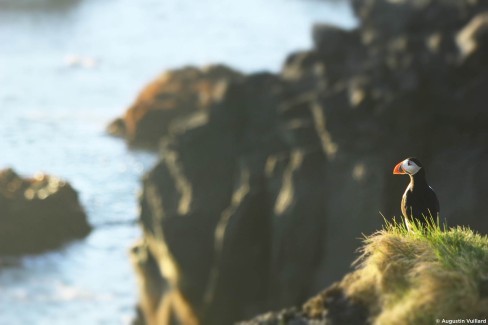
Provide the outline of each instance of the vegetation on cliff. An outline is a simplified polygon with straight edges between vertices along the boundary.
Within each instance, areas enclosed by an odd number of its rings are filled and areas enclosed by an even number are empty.
[[[488,237],[475,233],[470,228],[458,227],[449,229],[445,226],[429,226],[413,225],[409,231],[405,225],[395,222],[389,223],[381,230],[365,238],[361,256],[357,262],[357,270],[345,276],[343,280],[307,302],[304,306],[298,309],[290,309],[277,313],[269,313],[244,324],[305,324],[315,323],[326,324],[371,324],[380,325],[411,324],[420,325],[458,319],[483,320],[488,316]]]
[[[369,305],[371,316],[375,324],[433,324],[436,319],[485,318],[488,314],[488,237],[479,235],[468,228],[459,227],[448,229],[437,226],[429,226],[425,229],[415,224],[409,232],[404,224],[400,224],[389,224],[382,230],[366,238],[359,269],[354,276],[355,280],[350,282],[346,290],[349,295]]]

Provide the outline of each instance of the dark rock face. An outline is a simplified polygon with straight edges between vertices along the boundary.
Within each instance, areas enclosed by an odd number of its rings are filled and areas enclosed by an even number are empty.
[[[240,325],[279,325],[283,324],[294,325],[306,325],[310,324],[319,325],[343,325],[347,324],[362,325],[370,324],[368,317],[369,313],[368,308],[361,303],[354,300],[346,294],[342,283],[336,283],[331,286],[305,303],[303,306],[286,309],[278,312],[271,312],[257,317],[251,320],[237,323]]]
[[[79,202],[77,192],[67,183],[52,176],[41,175],[31,179],[20,178],[12,169],[0,170],[0,254],[7,255],[30,253],[35,253],[54,248],[69,240],[86,236],[91,230],[84,211]]]
[[[309,51],[292,54],[287,60],[280,75],[262,73],[246,76],[225,84],[208,107],[172,124],[163,141],[161,162],[145,177],[141,206],[141,219],[147,251],[152,257],[155,283],[160,290],[161,298],[153,309],[140,306],[148,324],[198,324],[227,325],[265,311],[299,304],[342,276],[349,268],[362,233],[370,233],[382,225],[382,216],[400,216],[400,199],[409,180],[391,175],[396,162],[409,156],[419,157],[426,169],[429,181],[439,196],[442,216],[452,225],[467,225],[483,233],[488,233],[487,169],[488,163],[488,69],[486,51],[486,1],[432,0],[412,1],[363,0],[352,1],[361,23],[355,31],[344,31],[328,26],[316,26],[314,30],[315,47]],[[364,317],[362,309],[333,289],[324,299],[335,314],[317,324],[362,324]],[[287,324],[308,324],[294,316]],[[267,324],[284,323],[273,319]]]
[[[108,127],[108,132],[114,135],[126,137],[130,144],[156,146],[161,137],[169,133],[169,123],[177,119],[205,109],[214,101],[214,97],[219,95],[220,90],[226,82],[241,79],[241,73],[222,65],[215,65],[200,69],[193,67],[186,67],[166,72],[143,89],[136,101],[127,111],[124,117],[116,119]]]

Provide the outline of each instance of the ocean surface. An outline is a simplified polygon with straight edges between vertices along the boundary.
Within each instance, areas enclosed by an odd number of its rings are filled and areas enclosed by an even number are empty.
[[[325,22],[347,27],[353,27],[355,22],[348,4],[342,1],[310,0],[195,0],[0,0],[0,168],[12,167],[22,175],[31,176],[40,171],[66,179],[77,189],[94,230],[86,239],[70,243],[57,250],[43,254],[13,258],[0,257],[0,325],[75,324],[130,324],[137,299],[137,288],[128,256],[128,247],[141,235],[137,223],[137,195],[140,188],[140,177],[156,162],[156,153],[128,149],[122,140],[110,137],[105,132],[106,125],[114,118],[122,114],[145,85],[164,70],[189,64],[202,65],[218,61],[248,72],[264,70],[278,71],[288,52],[311,47],[310,28],[314,22]]]

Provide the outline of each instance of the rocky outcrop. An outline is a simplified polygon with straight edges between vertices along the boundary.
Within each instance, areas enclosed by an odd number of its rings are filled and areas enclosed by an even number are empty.
[[[219,95],[220,90],[226,82],[237,80],[242,77],[241,73],[222,65],[213,65],[201,69],[190,66],[169,71],[165,73],[144,88],[134,103],[127,111],[123,117],[115,120],[107,127],[110,134],[126,137],[130,144],[156,146],[161,137],[168,134],[170,123],[176,119],[184,117],[196,112],[206,110],[213,102],[214,97]]]
[[[302,306],[290,308],[277,312],[271,312],[238,324],[243,325],[310,325],[314,324],[331,325],[360,324],[389,325],[426,325],[434,323],[447,323],[451,320],[462,320],[473,323],[483,322],[488,315],[487,283],[486,273],[488,269],[488,236],[480,236],[468,228],[457,228],[445,229],[432,227],[428,228],[413,226],[408,229],[404,223],[398,224],[387,224],[384,229],[365,239],[365,245],[360,249],[363,253],[357,264],[357,270],[348,274],[341,280],[311,299]]]
[[[91,228],[87,221],[86,215],[78,200],[77,192],[67,183],[55,177],[42,174],[30,179],[22,178],[11,169],[0,170],[0,254],[7,255],[29,253],[35,253],[54,248],[69,240],[86,236]]]
[[[344,281],[335,283],[325,290],[312,298],[303,305],[299,307],[293,307],[276,312],[269,312],[248,321],[237,323],[240,325],[330,325],[344,325],[348,324],[361,325],[371,324],[368,318],[370,315],[369,306],[347,295],[346,290],[350,277],[346,277]]]
[[[161,162],[145,177],[141,205],[141,221],[144,231],[144,246],[151,258],[150,267],[134,256],[135,265],[146,265],[160,291],[160,298],[147,306],[143,297],[140,308],[149,324],[189,324],[187,318],[199,324],[226,325],[264,311],[299,304],[348,272],[361,236],[379,228],[385,216],[400,216],[400,200],[408,180],[391,175],[395,163],[409,156],[419,156],[441,201],[441,215],[452,225],[467,225],[488,234],[487,203],[488,165],[488,92],[488,68],[486,52],[486,2],[438,0],[405,1],[369,0],[352,2],[361,24],[357,29],[348,31],[325,25],[315,26],[313,33],[315,48],[289,55],[280,74],[257,73],[222,85],[208,107],[172,124],[162,142]],[[334,295],[341,305],[340,293]]]

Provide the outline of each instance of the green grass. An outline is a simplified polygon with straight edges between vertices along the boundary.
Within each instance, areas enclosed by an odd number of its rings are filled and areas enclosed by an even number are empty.
[[[488,237],[477,234],[468,228],[462,227],[448,229],[445,225],[440,226],[431,220],[430,224],[425,226],[418,223],[410,224],[408,229],[403,222],[387,222],[383,229],[366,238],[361,257],[357,262],[358,270],[344,280],[343,284],[349,296],[370,306],[373,324],[381,325],[410,324],[435,324],[437,319],[479,318],[484,319],[488,317],[488,297],[482,296],[482,288],[488,284]]]

